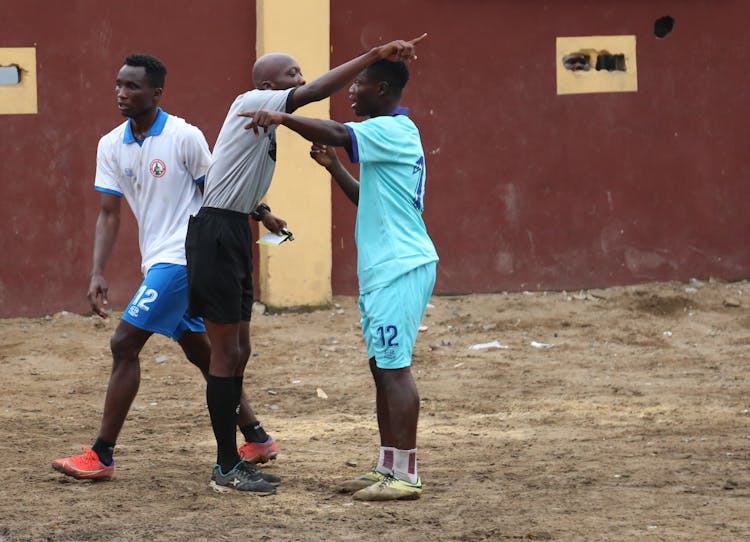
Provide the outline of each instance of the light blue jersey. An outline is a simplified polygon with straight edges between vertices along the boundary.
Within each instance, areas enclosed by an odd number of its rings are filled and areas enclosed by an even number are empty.
[[[364,294],[387,285],[402,275],[418,267],[439,260],[422,218],[424,203],[426,171],[424,156],[418,129],[409,118],[407,109],[399,108],[390,115],[376,117],[360,122],[345,123],[352,139],[351,162],[360,163],[359,196],[355,233],[358,255],[357,263],[360,294]]]

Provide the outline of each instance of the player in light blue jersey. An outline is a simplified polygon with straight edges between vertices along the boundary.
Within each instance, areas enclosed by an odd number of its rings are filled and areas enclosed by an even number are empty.
[[[348,197],[358,206],[355,236],[358,252],[359,303],[362,327],[376,389],[376,403],[380,440],[379,460],[376,466],[362,477],[343,483],[340,488],[360,500],[418,499],[422,491],[422,484],[417,472],[417,425],[419,413],[419,396],[410,368],[413,349],[420,324],[435,283],[437,255],[422,218],[424,204],[426,169],[419,131],[400,104],[401,94],[409,76],[406,63],[380,60],[362,71],[348,90],[354,112],[368,120],[343,124],[272,111],[247,112],[242,115],[253,119],[245,126],[257,134],[276,125],[284,125],[317,144],[313,145],[311,156],[328,169]],[[343,146],[352,161],[360,164],[360,180],[353,178],[338,160],[331,146]]]

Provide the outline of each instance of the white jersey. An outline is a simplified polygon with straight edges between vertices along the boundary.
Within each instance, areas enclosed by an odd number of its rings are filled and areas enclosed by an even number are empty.
[[[170,115],[159,109],[157,117],[146,138],[140,143],[134,138],[129,119],[101,138],[98,146],[95,188],[99,191],[125,197],[138,222],[142,273],[146,274],[151,266],[157,263],[169,263],[186,265],[185,247],[188,219],[200,209],[202,198],[198,185],[203,182],[211,157],[206,140],[200,129],[187,123],[184,119]]]
[[[257,138],[252,131],[245,130],[244,126],[250,119],[237,116],[237,113],[261,110],[286,111],[289,98],[295,87],[284,90],[251,90],[237,97],[230,108],[220,132],[214,148],[212,161],[206,177],[204,197],[204,206],[231,210],[247,214],[254,210],[270,186],[276,163],[276,126],[271,126],[266,133],[263,128],[259,129],[260,134]]]

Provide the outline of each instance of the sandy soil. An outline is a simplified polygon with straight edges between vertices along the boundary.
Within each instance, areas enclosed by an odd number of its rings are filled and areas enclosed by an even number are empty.
[[[142,356],[142,386],[117,447],[117,477],[111,482],[95,483],[70,480],[49,468],[53,458],[74,453],[95,438],[110,366],[108,340],[117,321],[63,313],[44,318],[0,320],[0,540],[253,540],[349,541],[536,540],[665,540],[718,541],[750,539],[750,403],[747,374],[750,339],[750,285],[726,282],[648,284],[584,292],[550,292],[434,297],[416,348],[414,367],[421,395],[420,470],[426,489],[421,501],[361,504],[331,490],[336,482],[367,470],[376,460],[377,444],[373,391],[360,336],[355,298],[340,297],[331,309],[254,317],[249,391],[263,423],[280,443],[280,458],[267,468],[285,478],[276,497],[217,495],[207,487],[214,449],[200,374],[184,360],[175,344],[159,336],[150,341]],[[471,350],[469,346],[496,340],[508,349]],[[533,348],[531,341],[554,345],[549,348]]]

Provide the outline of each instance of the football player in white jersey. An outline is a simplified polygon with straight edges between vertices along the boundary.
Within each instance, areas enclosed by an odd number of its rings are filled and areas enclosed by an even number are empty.
[[[77,479],[110,480],[114,473],[114,446],[140,383],[139,352],[153,333],[160,333],[178,342],[188,359],[207,377],[210,361],[210,346],[202,319],[187,317],[187,276],[184,244],[188,220],[201,207],[203,182],[211,157],[205,137],[198,128],[163,111],[158,105],[163,91],[166,69],[158,59],[149,55],[129,55],[119,71],[116,82],[117,105],[126,121],[101,138],[98,148],[95,187],[101,194],[101,206],[96,225],[92,269],[88,296],[93,312],[107,318],[108,288],[103,273],[119,231],[121,202],[123,195],[137,218],[144,280],[127,307],[110,342],[113,362],[98,439],[83,454],[54,460],[53,468]],[[251,462],[264,462],[277,456],[276,444],[260,425],[244,394],[240,404],[238,424],[247,441],[245,455]],[[279,478],[269,473],[261,473],[251,465],[257,492],[274,494]],[[263,222],[268,229],[279,232],[287,223],[267,212]]]

